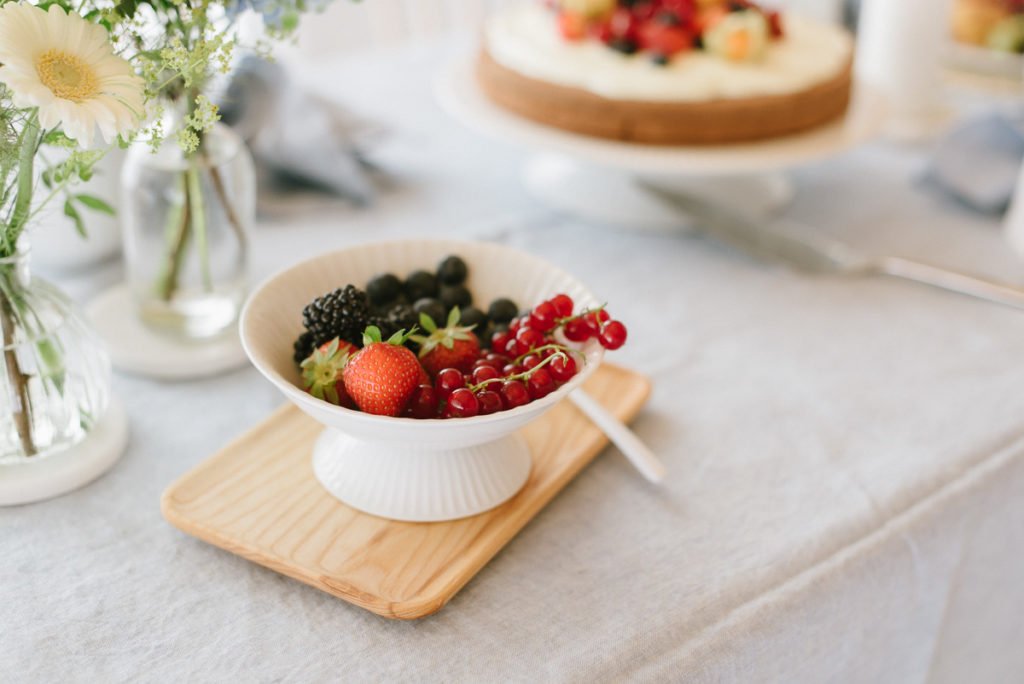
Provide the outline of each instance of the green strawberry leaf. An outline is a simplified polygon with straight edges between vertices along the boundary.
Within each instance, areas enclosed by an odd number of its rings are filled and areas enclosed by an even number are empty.
[[[369,325],[366,328],[363,334],[363,347],[368,346],[374,343],[382,342],[382,335],[380,330],[377,326]]]
[[[459,307],[455,305],[449,313],[447,321],[446,327],[453,327],[457,325],[461,317],[461,313]]]
[[[429,333],[433,333],[438,329],[436,324],[434,320],[425,312],[420,312],[419,317],[420,325]]]
[[[444,338],[441,342],[442,346],[449,350],[453,349],[455,340],[454,338],[449,336]]]

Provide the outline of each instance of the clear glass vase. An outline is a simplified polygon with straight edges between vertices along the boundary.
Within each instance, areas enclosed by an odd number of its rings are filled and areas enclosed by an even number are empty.
[[[102,343],[76,311],[68,297],[48,282],[31,277],[27,251],[21,251],[16,257],[0,258],[0,325],[2,329],[3,361],[0,380],[4,389],[0,400],[0,466],[33,462],[79,443],[103,416],[109,403],[111,376],[110,363]]]
[[[248,237],[254,219],[256,194],[254,164],[244,141],[225,125],[218,124],[205,135],[198,152],[185,156],[171,134],[155,153],[144,143],[130,149],[121,175],[122,197],[121,208],[127,275],[142,320],[151,328],[186,338],[209,338],[217,335],[234,326],[247,291]]]

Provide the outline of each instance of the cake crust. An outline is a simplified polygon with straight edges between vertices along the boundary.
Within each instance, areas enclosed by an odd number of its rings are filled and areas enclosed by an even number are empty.
[[[502,65],[484,47],[477,62],[477,79],[486,95],[501,106],[531,120],[580,134],[609,139],[654,145],[712,145],[756,141],[798,133],[824,125],[843,116],[849,106],[853,64],[849,62],[835,76],[809,88],[788,94],[691,102],[644,101],[606,98],[579,88],[565,86],[528,77]]]

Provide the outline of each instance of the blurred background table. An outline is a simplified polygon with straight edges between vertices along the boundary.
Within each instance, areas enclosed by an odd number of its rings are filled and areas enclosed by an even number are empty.
[[[654,396],[634,428],[668,465],[670,475],[662,488],[645,483],[611,447],[585,471],[439,614],[414,623],[390,622],[179,533],[160,518],[159,496],[167,484],[280,405],[280,396],[252,368],[204,381],[165,385],[121,375],[114,385],[128,407],[132,428],[130,451],[108,475],[81,491],[41,504],[1,510],[0,602],[5,608],[0,667],[7,681],[213,681],[452,680],[920,681],[1010,681],[1024,670],[1019,638],[1024,629],[1024,397],[1024,314],[909,284],[879,280],[812,279],[756,264],[696,237],[610,230],[554,215],[526,194],[518,182],[522,151],[471,134],[442,114],[431,98],[431,77],[452,51],[437,43],[305,67],[299,77],[389,129],[373,158],[393,174],[393,186],[368,210],[314,197],[276,203],[253,239],[257,279],[308,256],[350,243],[407,236],[442,235],[500,241],[538,253],[572,271],[606,298],[631,328],[630,343],[615,359],[655,378]],[[800,171],[790,216],[869,249],[890,251],[1021,282],[1021,264],[1003,245],[995,220],[977,216],[918,186],[925,152],[880,143]],[[121,278],[117,265],[62,282],[83,300]]]

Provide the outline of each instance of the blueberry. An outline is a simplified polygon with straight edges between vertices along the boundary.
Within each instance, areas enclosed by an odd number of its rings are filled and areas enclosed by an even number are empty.
[[[415,302],[423,298],[429,298],[436,297],[438,293],[438,284],[434,275],[426,271],[419,270],[410,274],[406,280],[404,286],[405,293],[409,301]]]
[[[637,43],[631,40],[624,38],[614,38],[608,45],[613,49],[627,55],[633,54],[637,51],[638,47]]]
[[[462,309],[472,304],[472,296],[468,289],[462,285],[443,285],[440,290],[440,299],[447,310],[457,306]]]
[[[486,315],[479,309],[473,306],[468,306],[461,309],[460,325],[465,326],[476,326],[475,330],[480,334],[485,329],[488,322]]]
[[[374,277],[367,285],[366,290],[370,303],[375,306],[382,306],[392,302],[402,293],[402,284],[400,279],[392,273],[386,273]]]
[[[457,256],[453,255],[446,258],[440,262],[437,271],[437,276],[441,283],[447,285],[460,285],[465,281],[468,272],[468,268],[464,260]]]
[[[497,324],[507,324],[518,314],[518,307],[516,303],[509,299],[505,298],[500,298],[493,301],[490,305],[488,311],[488,318]]]
[[[660,53],[654,53],[651,57],[651,61],[655,64],[661,66],[667,65],[669,62],[669,58],[667,55]]]
[[[417,314],[424,313],[432,319],[438,327],[444,327],[446,316],[446,310],[441,301],[435,298],[423,298],[416,301],[413,307]]]

